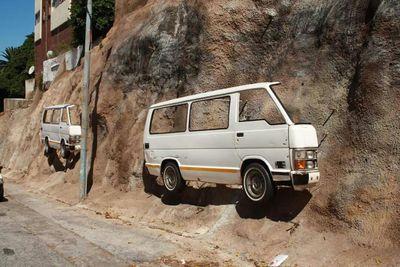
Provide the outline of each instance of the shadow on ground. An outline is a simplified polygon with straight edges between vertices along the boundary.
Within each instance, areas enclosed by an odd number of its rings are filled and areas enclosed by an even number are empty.
[[[249,200],[241,189],[229,188],[223,185],[218,185],[215,187],[209,187],[196,189],[192,187],[186,187],[183,192],[177,195],[171,195],[167,193],[163,186],[157,182],[157,177],[150,175],[147,168],[143,167],[143,180],[145,192],[157,196],[164,204],[171,205],[188,204],[203,207],[210,205],[228,205],[235,204],[236,211],[241,218],[245,218],[260,219],[267,218],[274,221],[291,221],[301,212],[308,203],[313,195],[308,191],[295,191],[290,188],[281,188],[277,190],[274,197],[267,204],[256,204]]]
[[[66,159],[64,159],[58,155],[58,154],[55,150],[51,150],[46,156],[47,156],[47,161],[49,166],[53,166],[54,168],[57,172],[62,171],[66,172],[69,169],[74,169],[76,165],[80,158],[80,152],[76,153],[70,153],[69,157]]]

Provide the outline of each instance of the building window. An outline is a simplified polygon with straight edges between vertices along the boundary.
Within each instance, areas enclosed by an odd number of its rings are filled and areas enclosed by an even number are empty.
[[[36,11],[35,18],[35,25],[38,25],[40,22],[40,11],[38,11],[37,13]]]
[[[52,7],[55,8],[56,8],[64,2],[66,0],[52,0]]]

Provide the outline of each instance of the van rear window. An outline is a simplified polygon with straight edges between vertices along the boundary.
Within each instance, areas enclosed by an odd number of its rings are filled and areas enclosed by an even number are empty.
[[[190,131],[216,130],[219,129],[227,129],[229,126],[229,116],[230,102],[230,98],[230,96],[223,97],[212,99],[199,101],[191,103],[190,122]]]
[[[43,123],[51,123],[51,119],[53,111],[54,110],[45,110],[43,116]]]
[[[179,132],[186,132],[187,111],[189,105],[185,104],[175,106],[162,108],[154,110],[152,116],[150,131],[151,134],[176,133]]]

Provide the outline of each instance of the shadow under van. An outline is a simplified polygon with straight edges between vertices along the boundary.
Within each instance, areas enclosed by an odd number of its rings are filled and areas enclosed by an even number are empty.
[[[144,191],[161,199],[164,204],[171,205],[187,204],[202,207],[213,205],[217,206],[222,205],[230,205],[235,204],[236,211],[241,218],[245,218],[260,219],[267,218],[273,221],[283,221],[287,222],[292,220],[301,212],[311,199],[312,195],[309,191],[296,191],[291,188],[281,188],[277,190],[274,196],[268,203],[264,204],[256,203],[249,200],[244,194],[243,190],[235,188],[230,188],[224,185],[216,185],[216,187],[206,187],[197,189],[187,186],[181,193],[176,195],[166,194],[164,186],[157,181],[157,177],[150,174],[147,168],[143,164],[143,177]]]

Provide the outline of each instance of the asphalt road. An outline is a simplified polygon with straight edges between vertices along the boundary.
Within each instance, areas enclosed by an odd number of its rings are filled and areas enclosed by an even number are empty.
[[[0,266],[127,266],[133,263],[148,263],[156,261],[163,256],[172,254],[177,249],[175,245],[160,237],[144,230],[137,229],[106,220],[87,215],[80,212],[78,207],[73,207],[49,200],[22,190],[18,186],[9,184],[7,188],[8,201],[0,203]]]
[[[71,262],[46,245],[43,241],[28,229],[25,228],[24,225],[19,223],[19,219],[14,218],[15,211],[22,211],[25,209],[13,201],[12,201],[0,203],[0,266],[67,266],[71,266]],[[30,223],[28,220],[26,223]]]

